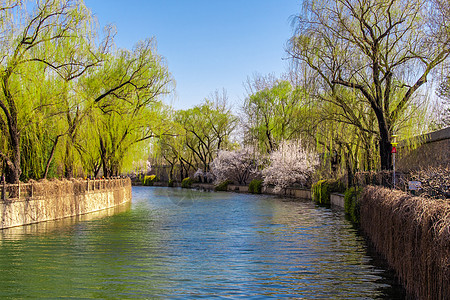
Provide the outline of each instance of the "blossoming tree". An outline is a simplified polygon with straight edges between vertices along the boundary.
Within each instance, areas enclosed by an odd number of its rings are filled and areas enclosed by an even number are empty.
[[[215,177],[215,181],[217,184],[226,180],[231,180],[242,185],[247,184],[250,178],[258,176],[262,160],[259,157],[251,147],[245,147],[241,149],[232,151],[220,151],[214,160],[211,165],[211,171]]]
[[[296,183],[304,185],[313,173],[315,169],[319,164],[318,154],[302,146],[301,140],[292,140],[290,141],[283,141],[279,146],[277,150],[272,152],[270,156],[270,165],[263,170],[264,182],[265,185],[275,185],[274,191],[278,192]]]

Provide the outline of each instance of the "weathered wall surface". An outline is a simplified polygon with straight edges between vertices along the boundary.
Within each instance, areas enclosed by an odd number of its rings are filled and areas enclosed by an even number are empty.
[[[398,160],[396,164],[397,170],[404,172],[420,169],[427,167],[439,167],[441,166],[446,167],[450,166],[450,127],[419,137],[413,138],[411,141],[412,147],[408,147],[404,141],[399,144],[398,155]],[[417,147],[413,146],[417,144],[421,145]]]
[[[17,197],[4,199],[0,200],[0,229],[71,217],[114,207],[131,201],[131,183],[130,179],[111,179],[113,180],[83,181],[69,181],[38,183],[24,185],[26,192],[24,197],[22,192],[16,193]],[[51,189],[45,189],[51,185]],[[47,193],[42,193],[43,189]]]

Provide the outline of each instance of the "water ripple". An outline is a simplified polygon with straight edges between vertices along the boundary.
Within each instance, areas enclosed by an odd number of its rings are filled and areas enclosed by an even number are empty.
[[[309,201],[292,201],[265,196],[187,191],[176,189],[133,187],[133,205],[96,215],[39,224],[28,227],[2,231],[0,239],[0,297],[8,299],[33,298],[56,298],[65,297],[79,299],[101,298],[106,299],[150,298],[193,299],[209,298],[238,299],[284,298],[325,299],[401,299],[404,291],[397,286],[390,273],[371,256],[364,241],[339,212],[317,207]]]

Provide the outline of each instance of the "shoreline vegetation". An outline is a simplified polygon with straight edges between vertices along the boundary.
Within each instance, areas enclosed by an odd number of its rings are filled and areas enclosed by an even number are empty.
[[[214,190],[242,190],[258,194],[267,191],[312,199],[320,205],[329,206],[336,192],[345,195],[338,200],[354,224],[366,230],[378,248],[388,259],[411,294],[422,299],[450,299],[449,221],[448,209],[450,185],[449,137],[450,127],[450,2],[446,0],[394,0],[384,1],[362,0],[303,0],[302,8],[292,19],[293,33],[286,41],[286,53],[290,63],[288,72],[277,77],[272,74],[255,74],[244,83],[247,92],[236,113],[225,89],[213,92],[192,108],[178,110],[163,101],[174,94],[175,84],[166,60],[157,50],[156,36],[136,42],[132,49],[120,49],[114,46],[116,30],[111,24],[101,30],[91,10],[80,0],[7,0],[0,3],[0,23],[0,167],[3,213],[13,219],[30,207],[35,210],[23,218],[29,222],[49,205],[59,208],[58,203],[17,207],[13,214],[8,204],[27,205],[41,186],[45,186],[49,197],[62,193],[68,195],[66,209],[77,212],[80,207],[76,197],[90,192],[90,181],[80,183],[72,177],[110,177],[126,174],[147,185],[158,185],[195,187],[197,182],[214,183]],[[422,192],[418,197],[404,193],[411,182],[415,193]],[[54,178],[68,178],[62,184],[56,181],[36,182]],[[417,276],[412,273],[416,262],[419,268]],[[307,187],[290,191],[291,186]],[[426,142],[436,138],[435,145]],[[62,192],[60,186],[70,187]]]

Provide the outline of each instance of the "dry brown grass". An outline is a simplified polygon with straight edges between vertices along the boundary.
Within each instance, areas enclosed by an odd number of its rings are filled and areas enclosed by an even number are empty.
[[[404,192],[380,187],[369,186],[364,189],[360,199],[361,209],[360,213],[362,229],[370,238],[378,251],[384,255],[390,264],[396,271],[400,279],[405,286],[407,291],[419,299],[450,299],[450,203],[446,201],[412,196]]]
[[[70,180],[64,179],[49,179],[51,180],[42,179],[38,181],[32,180],[25,184],[23,183],[20,184],[20,196],[18,191],[19,189],[17,184],[9,184],[5,186],[7,199],[16,199],[19,194],[19,198],[37,197],[48,198],[57,195],[75,194],[76,195],[82,194],[90,191],[106,189],[116,189],[132,183],[129,178],[116,179],[88,180],[72,178]],[[4,192],[1,190],[0,195]],[[1,185],[0,189],[3,189]]]
[[[442,167],[430,167],[411,172],[411,180],[421,181],[421,187],[419,192],[421,196],[436,198],[441,199],[450,199],[450,167]]]

